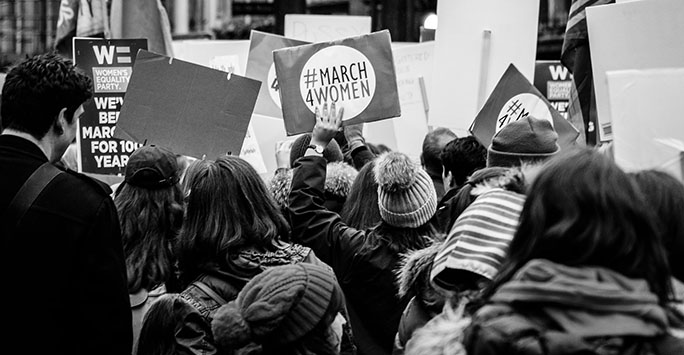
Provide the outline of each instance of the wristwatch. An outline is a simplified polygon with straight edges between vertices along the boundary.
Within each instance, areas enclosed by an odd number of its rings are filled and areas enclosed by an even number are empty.
[[[325,147],[313,144],[311,144],[306,148],[314,150],[317,154],[323,154],[324,148]]]

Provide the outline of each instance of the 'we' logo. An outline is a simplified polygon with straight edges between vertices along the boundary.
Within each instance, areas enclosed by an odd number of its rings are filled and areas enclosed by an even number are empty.
[[[101,65],[111,65],[115,63],[120,64],[131,64],[130,47],[128,46],[92,46],[93,50],[95,54],[97,62]]]

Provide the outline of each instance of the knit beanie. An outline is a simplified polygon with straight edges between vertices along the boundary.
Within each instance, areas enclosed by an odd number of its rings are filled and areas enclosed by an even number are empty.
[[[428,173],[406,155],[398,152],[388,152],[379,157],[374,168],[375,178],[378,184],[378,205],[382,220],[392,226],[407,228],[416,228],[428,222],[435,212],[437,205],[437,198],[434,185]]]
[[[494,136],[488,149],[487,162],[487,167],[496,167],[494,166],[506,167],[521,166],[521,160],[540,159],[551,157],[560,151],[560,147],[557,142],[558,140],[558,135],[549,121],[529,116],[511,123],[506,126]]]
[[[328,267],[306,263],[299,263],[270,268],[249,281],[234,300],[220,307],[215,314],[212,323],[212,331],[217,344],[224,349],[234,349],[242,347],[250,343],[288,344],[298,340],[314,329],[324,319],[330,319],[331,324],[335,316],[343,306],[343,297],[335,276]]]
[[[293,142],[290,153],[290,166],[294,166],[294,162],[305,155],[312,138],[311,133],[307,133],[300,136]],[[344,156],[340,147],[336,140],[331,140],[323,152],[323,157],[327,159],[327,163],[334,162],[344,161]]]
[[[437,286],[446,290],[456,290],[458,283],[463,281],[462,277],[454,277],[454,271],[472,273],[491,280],[496,275],[501,264],[507,254],[509,245],[513,238],[519,222],[519,217],[523,207],[525,199],[524,195],[498,188],[494,188],[488,192],[482,194],[459,216],[434,260],[431,272],[431,280]]]

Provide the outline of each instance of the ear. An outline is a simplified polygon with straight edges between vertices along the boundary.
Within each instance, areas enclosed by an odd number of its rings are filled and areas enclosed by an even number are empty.
[[[66,112],[67,108],[66,107],[61,109],[56,118],[53,124],[54,132],[58,135],[62,135],[64,132],[64,126],[68,124],[68,123],[66,119]]]

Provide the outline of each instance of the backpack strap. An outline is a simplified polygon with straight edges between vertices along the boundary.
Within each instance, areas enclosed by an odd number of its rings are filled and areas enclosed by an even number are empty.
[[[228,302],[207,285],[203,282],[198,280],[192,283],[196,286],[208,296],[216,302],[222,305],[227,304]]]
[[[9,205],[3,218],[5,221],[0,228],[2,227],[3,235],[10,236],[18,226],[20,222],[30,207],[32,206],[36,199],[51,181],[63,172],[47,161],[37,169],[31,175],[25,182],[13,198]]]

